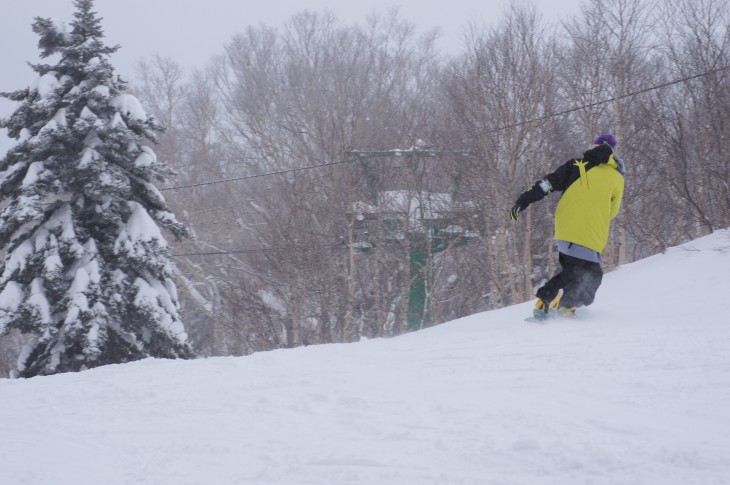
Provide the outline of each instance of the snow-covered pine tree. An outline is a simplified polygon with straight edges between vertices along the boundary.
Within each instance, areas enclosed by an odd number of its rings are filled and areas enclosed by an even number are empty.
[[[6,254],[0,269],[0,335],[13,327],[32,337],[19,358],[17,376],[26,377],[72,371],[149,357],[188,358],[193,354],[181,321],[168,248],[159,226],[182,238],[187,234],[185,227],[176,220],[153,181],[161,181],[170,171],[143,142],[154,141],[161,128],[133,95],[125,93],[126,83],[116,76],[108,57],[120,48],[107,46],[92,0],[75,0],[74,20],[68,24],[37,17],[32,28],[40,37],[41,57],[59,59],[56,65],[41,64],[32,66],[39,76],[38,86],[2,95],[21,104],[11,116],[0,123],[17,142],[0,162],[0,195],[3,209],[0,218],[0,246]]]

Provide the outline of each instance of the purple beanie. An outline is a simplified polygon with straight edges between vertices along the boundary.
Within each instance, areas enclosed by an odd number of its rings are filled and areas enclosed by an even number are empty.
[[[594,145],[600,145],[604,143],[605,142],[607,143],[612,147],[610,148],[615,149],[616,143],[616,139],[613,134],[609,133],[603,133],[596,138],[594,142]]]

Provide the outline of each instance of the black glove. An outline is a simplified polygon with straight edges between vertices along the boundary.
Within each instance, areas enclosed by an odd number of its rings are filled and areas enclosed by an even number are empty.
[[[510,220],[517,221],[520,213],[529,206],[529,202],[526,201],[527,195],[530,192],[527,192],[520,195],[515,204],[509,211]]]
[[[517,221],[519,216],[519,213],[525,210],[530,204],[538,201],[545,197],[548,194],[554,190],[549,180],[546,177],[545,179],[539,180],[533,185],[531,189],[521,194],[518,198],[515,204],[509,211],[510,220]]]

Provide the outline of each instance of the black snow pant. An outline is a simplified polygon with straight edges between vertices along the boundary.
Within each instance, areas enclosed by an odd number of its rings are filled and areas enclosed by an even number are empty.
[[[562,288],[563,295],[560,301],[560,306],[569,307],[577,307],[590,305],[594,300],[596,292],[602,281],[603,272],[599,263],[587,261],[564,254],[559,252],[559,260],[562,270],[537,291],[537,297],[549,303],[556,297]]]

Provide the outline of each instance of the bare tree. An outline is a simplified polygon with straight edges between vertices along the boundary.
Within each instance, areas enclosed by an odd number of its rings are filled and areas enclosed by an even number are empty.
[[[167,196],[198,237],[195,242],[179,247],[182,286],[189,288],[182,310],[194,320],[193,340],[208,354],[244,354],[259,350],[397,334],[415,328],[531,297],[533,287],[553,271],[552,222],[555,197],[525,213],[526,224],[510,225],[504,212],[518,194],[555,165],[575,156],[598,131],[613,130],[620,140],[619,153],[628,163],[629,175],[621,219],[607,253],[609,266],[642,257],[728,222],[728,168],[726,159],[728,92],[725,72],[635,96],[645,88],[727,65],[727,0],[665,1],[665,7],[678,14],[661,22],[654,2],[634,0],[588,0],[579,14],[554,31],[545,25],[530,4],[513,5],[495,28],[470,26],[463,53],[445,61],[435,53],[433,32],[421,35],[395,11],[370,16],[362,25],[344,25],[330,13],[302,12],[280,29],[251,26],[232,39],[207,71],[185,76],[174,63],[156,56],[142,68],[141,85],[158,117],[171,126],[157,150],[180,172]],[[436,149],[477,153],[477,157],[422,155]],[[437,218],[428,213],[443,197],[450,201]],[[361,154],[396,151],[412,155],[369,157]],[[443,238],[455,228],[470,237]]]
[[[680,78],[701,77],[677,85],[661,93],[664,103],[657,103],[660,122],[656,128],[658,152],[655,156],[667,164],[667,169],[661,171],[661,184],[673,199],[676,218],[673,222],[673,237],[680,231],[682,240],[702,235],[730,224],[730,162],[727,155],[730,144],[730,125],[727,121],[730,110],[730,75],[727,69],[730,64],[730,9],[726,0],[709,0],[691,1],[667,0],[663,5],[663,27],[661,31],[663,52],[672,73]]]
[[[567,37],[560,56],[560,77],[565,96],[578,106],[587,106],[574,114],[575,140],[585,145],[600,132],[612,131],[619,140],[618,153],[628,161],[630,182],[626,186],[622,212],[613,224],[612,233],[619,237],[611,237],[605,253],[608,267],[627,262],[628,245],[626,227],[631,224],[626,215],[642,211],[636,206],[646,204],[641,198],[648,188],[645,183],[652,183],[645,177],[631,177],[636,173],[644,173],[645,156],[640,155],[647,129],[639,104],[626,96],[647,86],[657,80],[652,54],[657,45],[652,34],[654,2],[643,0],[590,0],[581,7],[581,13],[563,24]]]
[[[488,304],[493,307],[513,301],[522,301],[532,294],[532,262],[535,249],[543,262],[550,258],[549,246],[543,243],[548,233],[549,224],[532,224],[531,219],[540,214],[527,213],[528,220],[524,228],[516,229],[507,225],[506,209],[516,196],[542,174],[551,158],[549,124],[540,120],[556,96],[556,84],[551,68],[553,53],[551,36],[542,23],[533,6],[512,6],[501,23],[493,29],[480,29],[473,26],[466,37],[466,53],[451,64],[446,85],[454,122],[464,146],[474,150],[480,155],[478,161],[467,166],[462,176],[464,181],[461,189],[466,199],[476,202],[481,212],[482,245],[474,251],[472,270],[484,271],[479,286],[487,293]],[[471,284],[471,276],[463,278],[464,284]]]
[[[246,257],[253,272],[265,275],[254,284],[279,304],[286,345],[290,346],[327,341],[349,341],[365,334],[383,332],[378,326],[364,325],[374,283],[363,279],[363,260],[357,248],[358,236],[352,210],[356,203],[400,183],[397,178],[345,158],[351,150],[413,145],[420,127],[425,125],[431,70],[435,64],[432,35],[419,38],[413,26],[401,20],[396,13],[370,16],[365,26],[343,27],[333,15],[305,12],[292,18],[282,33],[265,27],[249,28],[226,46],[225,54],[215,61],[215,78],[223,109],[224,128],[220,133],[230,161],[242,174],[277,173],[248,185],[249,204],[241,204],[242,216],[249,221],[249,237],[266,250]],[[373,300],[383,307],[379,314],[389,313],[386,295],[380,294]],[[297,169],[320,166],[315,171]]]
[[[214,122],[217,107],[208,78],[204,72],[196,71],[189,75],[173,60],[155,54],[151,59],[138,62],[136,91],[151,107],[155,118],[163,121],[167,128],[157,147],[158,156],[175,168],[173,187],[187,186],[224,177],[225,167],[219,161]],[[204,355],[224,353],[216,344],[216,336],[223,333],[219,327],[228,321],[221,286],[226,286],[227,276],[211,258],[194,257],[177,257],[182,310],[194,344]],[[235,233],[234,211],[229,202],[231,187],[223,186],[210,191],[198,186],[170,190],[163,188],[172,205],[184,218],[196,237],[184,244],[176,244],[176,253],[185,254],[220,251]]]

